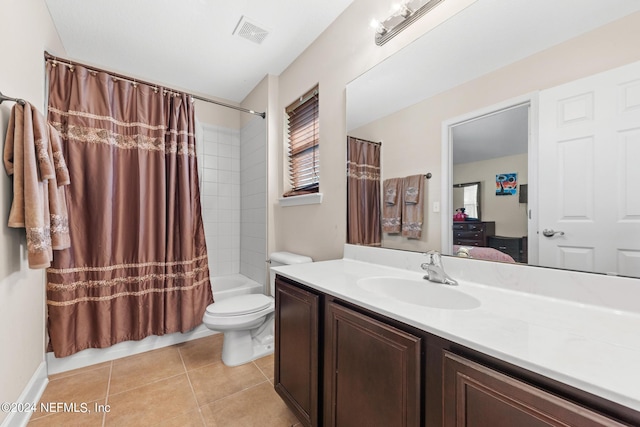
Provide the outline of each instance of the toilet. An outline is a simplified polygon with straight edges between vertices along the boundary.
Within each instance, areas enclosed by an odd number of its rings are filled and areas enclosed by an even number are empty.
[[[224,333],[222,353],[222,362],[228,366],[237,366],[267,355],[272,353],[274,349],[274,344],[275,274],[269,272],[269,279],[271,297],[261,294],[249,294],[232,297],[214,303],[208,306],[203,317],[203,322],[207,328]],[[270,255],[271,267],[312,262],[311,257],[285,252],[275,252]]]

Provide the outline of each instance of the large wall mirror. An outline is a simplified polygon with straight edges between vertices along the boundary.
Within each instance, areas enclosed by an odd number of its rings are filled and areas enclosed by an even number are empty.
[[[565,191],[562,196],[546,194],[542,184],[553,179],[546,162],[539,166],[539,155],[544,160],[557,158],[579,171],[591,162],[598,168],[599,155],[589,156],[579,144],[565,144],[561,151],[541,151],[539,145],[549,137],[539,133],[541,95],[552,89],[640,61],[640,52],[635,45],[640,36],[640,2],[633,0],[538,0],[497,0],[475,2],[347,85],[347,135],[382,143],[381,179],[431,172],[433,176],[425,187],[423,232],[421,239],[407,239],[397,235],[383,235],[382,247],[419,251],[438,249],[454,256],[461,246],[475,246],[497,250],[500,256],[487,252],[486,259],[640,277],[640,248],[625,243],[625,248],[617,248],[613,267],[598,267],[594,253],[600,252],[582,241],[584,236],[598,234],[597,226],[574,230],[557,223],[549,225],[541,218],[539,200],[555,199],[557,205],[575,205],[567,215],[583,219],[581,208],[610,209],[611,201],[585,197],[594,179],[586,174],[584,180],[558,183]],[[624,233],[640,244],[640,193],[627,191],[627,214],[622,221],[631,225]],[[454,219],[457,209],[465,206],[464,187],[478,182],[478,213],[463,221]],[[548,242],[564,247],[562,264],[539,257]],[[636,97],[630,96],[627,101],[640,103],[640,75],[627,81]],[[603,242],[616,239],[615,235],[602,234],[595,238]],[[577,104],[566,104],[564,112],[569,118]],[[626,170],[624,164],[609,166],[614,171]],[[626,126],[640,129],[639,121]],[[580,241],[569,245],[571,235]]]

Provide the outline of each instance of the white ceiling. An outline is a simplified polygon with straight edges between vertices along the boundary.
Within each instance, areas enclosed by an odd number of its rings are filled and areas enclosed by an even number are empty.
[[[130,0],[45,0],[60,37],[70,59],[140,78],[151,80],[194,93],[240,102],[268,74],[279,75],[346,9],[353,0]],[[258,26],[270,31],[263,42],[258,44],[232,34],[242,16]]]
[[[417,40],[347,85],[347,129],[352,130],[471,80],[634,12],[640,10],[640,0],[479,0],[421,37]]]
[[[529,105],[522,105],[455,125],[452,129],[452,138],[454,142],[452,146],[452,158],[453,164],[460,164],[522,154],[526,154],[528,150],[529,122]]]

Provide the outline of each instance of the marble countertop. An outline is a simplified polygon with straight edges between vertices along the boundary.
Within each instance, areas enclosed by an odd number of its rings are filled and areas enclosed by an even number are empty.
[[[380,276],[414,279],[422,279],[422,273],[350,259],[340,259],[313,263],[276,267],[272,271],[310,287],[449,340],[631,408],[640,412],[640,314],[576,302],[460,280],[456,290],[477,298],[480,302],[480,307],[463,310],[438,309],[402,302],[363,289],[356,283],[361,279]],[[425,281],[425,286],[446,286],[439,284]]]

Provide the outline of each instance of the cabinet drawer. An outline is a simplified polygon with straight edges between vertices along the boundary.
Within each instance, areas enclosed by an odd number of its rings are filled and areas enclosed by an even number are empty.
[[[465,239],[469,240],[478,239],[483,239],[484,235],[484,233],[483,232],[475,231],[455,231],[454,234],[454,238],[459,239]]]
[[[452,353],[444,352],[444,427],[471,426],[511,427],[575,426],[586,427],[622,427],[622,424],[563,398],[532,386],[526,383]]]
[[[482,241],[478,240],[473,240],[455,239],[454,237],[454,245],[467,246],[482,246]]]
[[[486,229],[486,225],[483,223],[467,223],[467,230],[470,231],[483,231]]]

